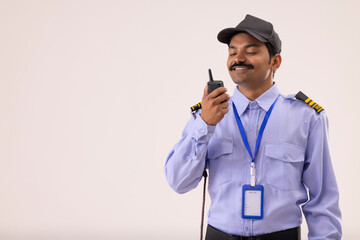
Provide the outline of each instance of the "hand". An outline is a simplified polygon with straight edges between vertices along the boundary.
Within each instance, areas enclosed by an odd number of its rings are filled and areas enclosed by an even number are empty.
[[[220,122],[223,118],[224,116],[229,110],[228,106],[229,106],[228,100],[230,99],[230,96],[226,93],[227,89],[223,87],[219,87],[209,94],[208,91],[208,87],[207,84],[204,90],[204,94],[202,100],[202,110],[200,115],[206,124],[211,125],[215,125]]]

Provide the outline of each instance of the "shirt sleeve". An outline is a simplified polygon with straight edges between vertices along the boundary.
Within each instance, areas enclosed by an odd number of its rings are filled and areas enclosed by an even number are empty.
[[[303,177],[303,182],[308,189],[309,193],[309,201],[303,205],[302,209],[306,219],[309,231],[308,238],[310,240],[336,240],[341,239],[342,234],[341,221],[341,214],[339,206],[339,193],[331,161],[328,140],[328,121],[325,114],[321,113],[313,122],[308,139]]]
[[[205,168],[207,149],[207,145],[215,130],[215,126],[207,125],[202,119],[198,113],[195,119],[192,116],[191,118],[183,131],[180,141],[173,147],[168,156],[165,165],[165,175],[168,183],[172,189],[178,193],[185,193],[195,188],[201,180],[203,172]]]

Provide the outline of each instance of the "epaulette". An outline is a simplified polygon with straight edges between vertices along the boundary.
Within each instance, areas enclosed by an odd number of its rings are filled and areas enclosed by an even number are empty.
[[[200,102],[191,107],[191,109],[192,113],[196,113],[198,110],[202,108],[202,103]]]
[[[295,96],[295,98],[304,102],[311,107],[318,113],[319,113],[325,109],[323,108],[319,105],[309,98],[303,93],[300,90]]]

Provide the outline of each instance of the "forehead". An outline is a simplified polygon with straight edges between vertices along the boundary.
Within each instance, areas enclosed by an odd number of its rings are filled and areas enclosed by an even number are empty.
[[[247,33],[238,33],[232,37],[230,43],[229,42],[229,47],[231,46],[236,47],[240,47],[250,45],[255,45],[259,47],[266,47],[264,43],[258,40],[249,34]]]

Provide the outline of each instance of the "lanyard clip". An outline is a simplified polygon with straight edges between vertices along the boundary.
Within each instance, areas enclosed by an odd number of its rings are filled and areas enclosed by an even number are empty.
[[[256,171],[255,164],[253,161],[251,164],[250,174],[251,176],[251,180],[250,178],[251,182],[249,183],[251,183],[251,187],[255,187],[256,183]]]

